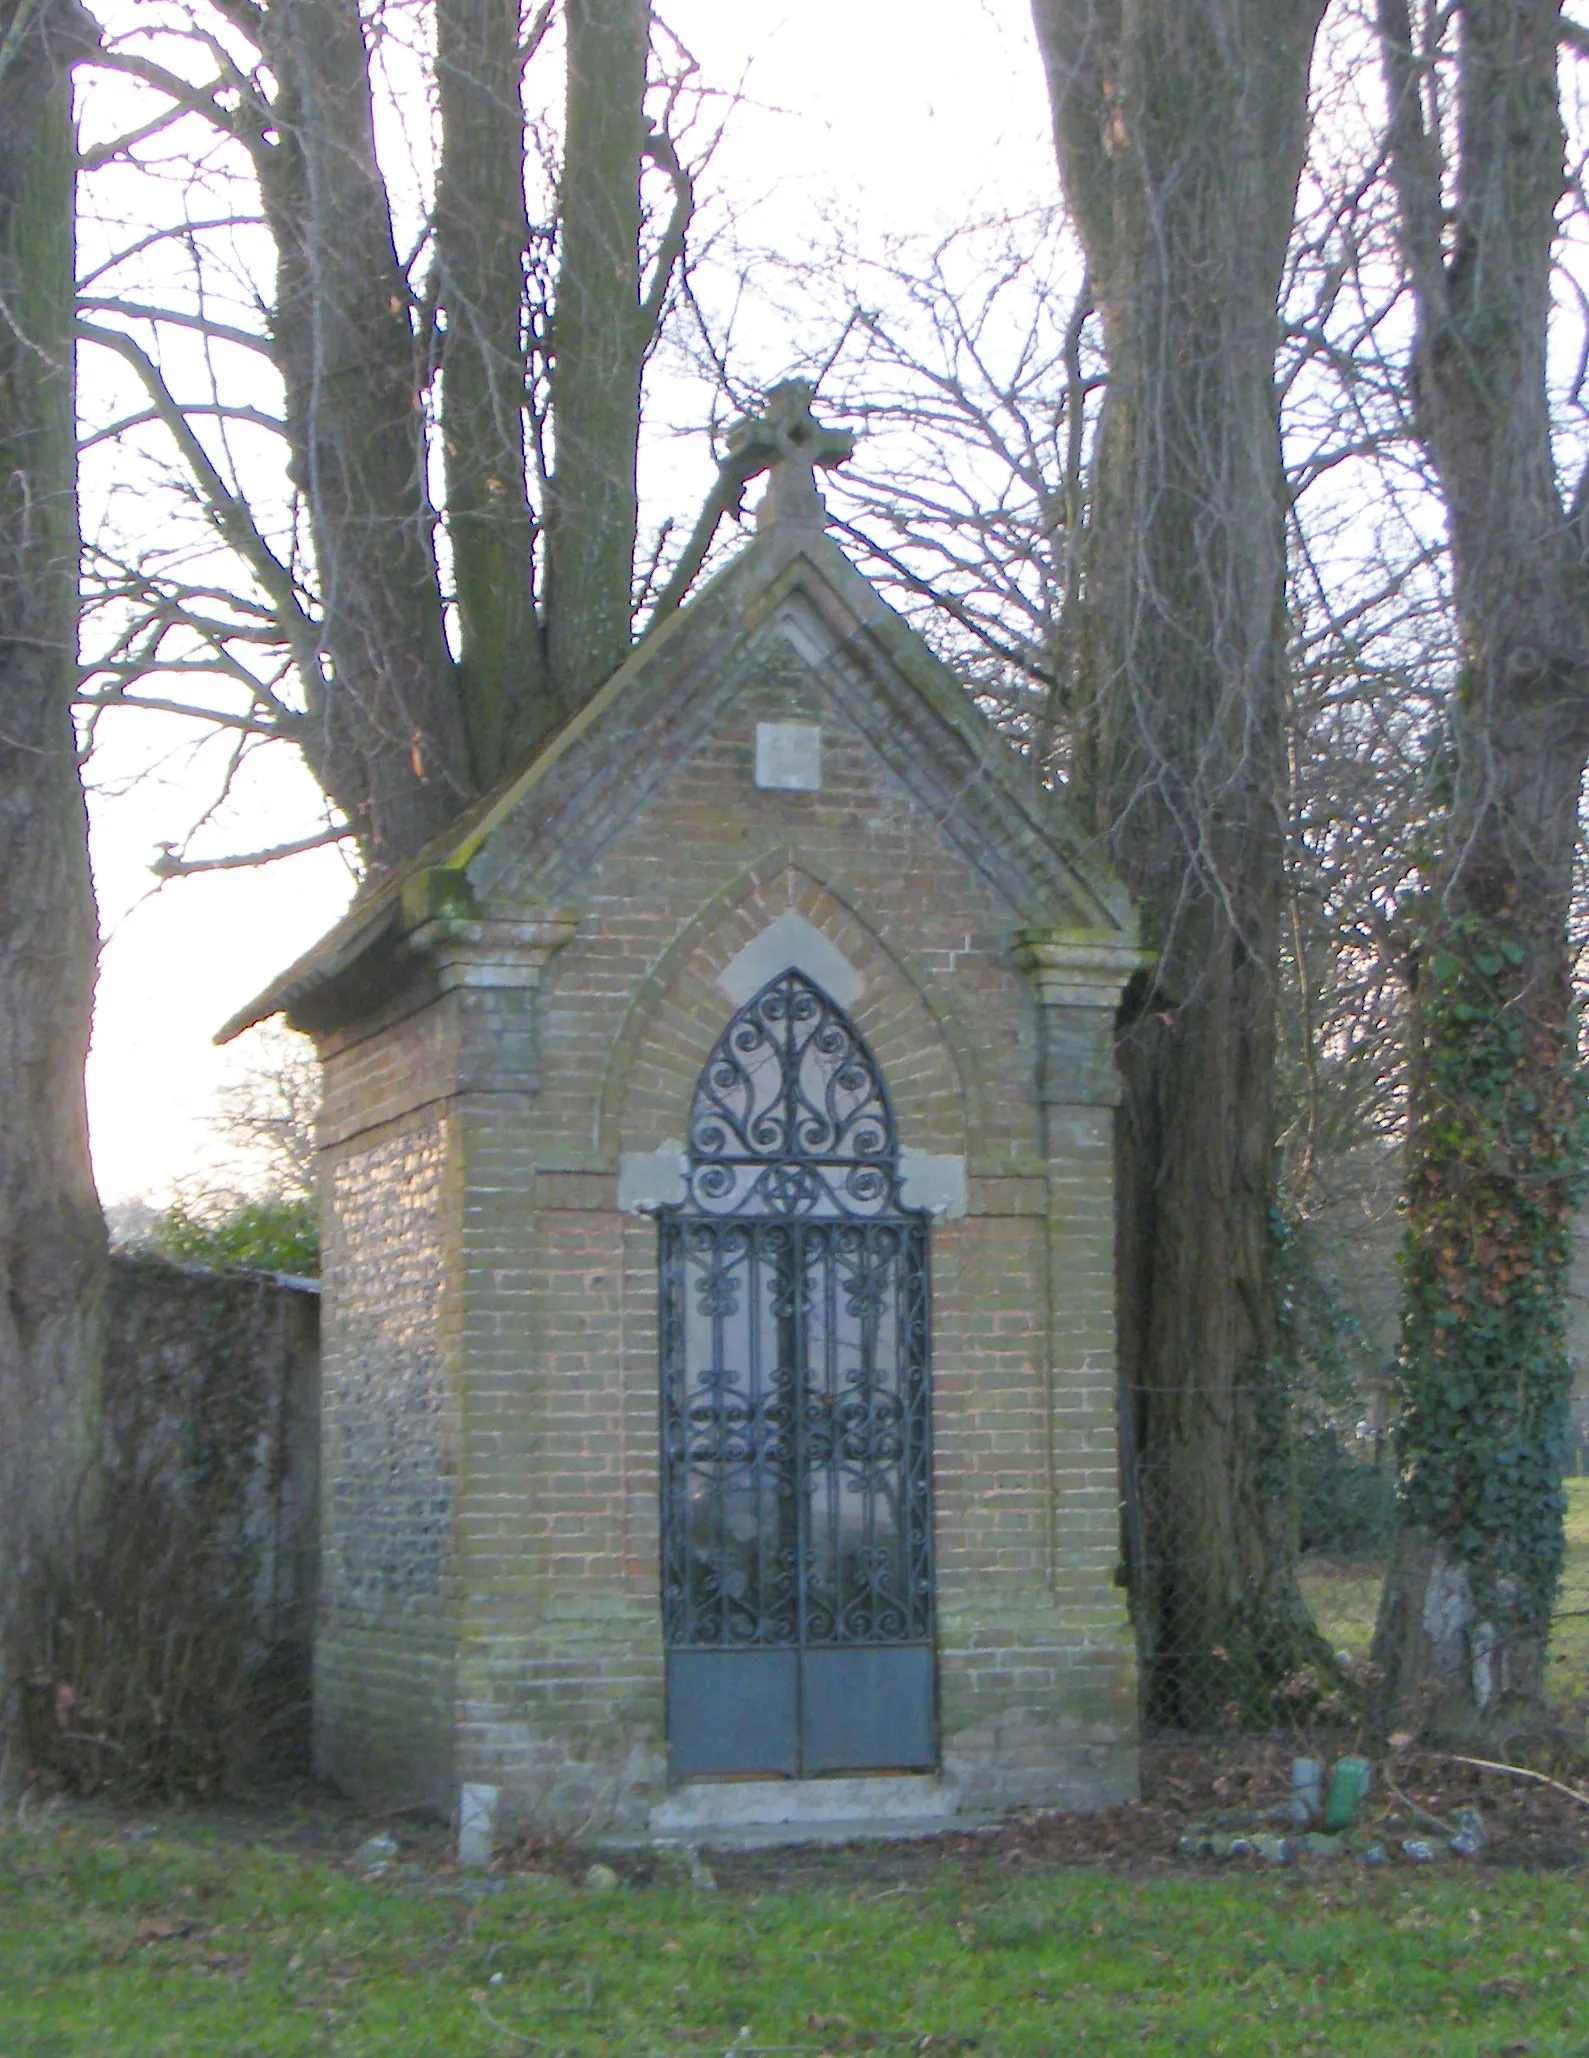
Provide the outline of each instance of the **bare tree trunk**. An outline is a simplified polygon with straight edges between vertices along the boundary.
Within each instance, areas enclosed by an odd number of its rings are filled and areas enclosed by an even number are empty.
[[[75,146],[69,68],[92,27],[69,0],[29,8],[4,0],[0,7],[0,1543],[0,1786],[15,1679],[15,1605],[29,1566],[64,1540],[90,1455],[98,1388],[106,1239],[89,1163],[83,1078],[91,1018],[97,932],[72,716],[76,677],[77,555],[73,374],[73,219]]]
[[[278,262],[271,345],[286,386],[286,430],[313,545],[319,615],[190,439],[183,453],[222,530],[268,588],[304,682],[308,716],[294,731],[319,782],[346,814],[375,869],[403,862],[599,685],[630,649],[641,374],[683,246],[693,192],[667,138],[649,131],[643,114],[651,12],[645,0],[567,0],[568,111],[556,308],[550,323],[527,291],[522,68],[551,15],[543,4],[525,47],[516,0],[438,0],[437,47],[441,140],[435,232],[437,306],[418,309],[394,245],[390,204],[375,151],[370,59],[358,0],[216,0],[261,59],[251,77],[222,57],[214,87],[185,97],[160,70],[119,62],[190,103],[251,153]],[[426,470],[432,327],[441,337],[441,428],[461,662],[450,654]],[[542,507],[544,592],[536,606],[537,527],[525,461],[525,394],[537,357],[550,362],[556,467]],[[676,198],[646,279],[641,275],[641,157],[666,170]],[[135,361],[147,387],[160,375]]]
[[[445,308],[442,417],[448,516],[461,635],[459,686],[476,783],[487,785],[556,724],[562,709],[552,688],[535,600],[535,525],[526,486],[524,420],[526,361],[522,267],[529,236],[525,197],[519,0],[438,0],[437,64],[442,140],[435,227],[441,305]]]
[[[1563,1549],[1561,1483],[1571,1376],[1564,1345],[1570,1219],[1585,1173],[1585,1105],[1571,1018],[1567,929],[1581,784],[1589,751],[1589,613],[1584,498],[1566,509],[1554,470],[1545,379],[1551,272],[1565,151],[1557,84],[1558,0],[1468,0],[1456,59],[1455,166],[1442,166],[1429,108],[1442,73],[1416,45],[1406,0],[1381,0],[1380,17],[1403,245],[1416,296],[1416,418],[1446,501],[1464,665],[1449,707],[1454,779],[1443,845],[1428,868],[1418,944],[1400,1383],[1401,1529],[1376,1634],[1385,1717],[1460,1732],[1499,1728],[1540,1691],[1544,1644]]]
[[[1323,0],[1034,0],[1064,186],[1084,244],[1104,330],[1109,383],[1094,461],[1085,566],[1076,790],[1140,904],[1158,968],[1129,995],[1120,1044],[1126,1094],[1118,1131],[1120,1345],[1146,1561],[1130,1568],[1152,1712],[1161,1720],[1204,1725],[1231,1707],[1262,1714],[1271,1686],[1317,1644],[1296,1584],[1285,1396],[1272,1283],[1275,1010],[1282,887],[1287,643],[1283,483],[1274,374],[1280,285],[1307,133],[1307,78]]]
[[[251,18],[277,90],[248,137],[279,262],[272,342],[284,381],[297,480],[306,500],[321,583],[325,671],[305,681],[310,704],[302,742],[311,768],[354,825],[366,854],[377,867],[402,859],[445,824],[476,788],[444,627],[427,488],[419,370],[411,325],[409,287],[396,255],[388,198],[375,156],[368,59],[357,0],[274,0]]]
[[[638,517],[636,474],[641,377],[652,329],[639,301],[640,163],[645,136],[643,98],[650,29],[649,0],[569,0],[564,12],[568,49],[564,172],[561,189],[562,246],[554,329],[553,386],[556,456],[549,511],[548,611],[553,675],[564,701],[576,707],[617,667],[630,647],[633,559]]]

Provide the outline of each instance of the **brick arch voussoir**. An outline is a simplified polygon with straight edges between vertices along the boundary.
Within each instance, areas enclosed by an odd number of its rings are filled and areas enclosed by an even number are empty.
[[[615,1162],[620,1151],[682,1139],[698,1075],[734,1010],[716,979],[740,949],[780,914],[793,909],[830,938],[866,979],[866,992],[847,1012],[868,1043],[891,1092],[902,1142],[908,1147],[965,1154],[981,1131],[985,1091],[975,1040],[957,1005],[911,951],[890,937],[855,882],[816,870],[797,852],[778,848],[744,868],[684,923],[635,994],[607,1059],[598,1112],[598,1147],[603,1162]]]

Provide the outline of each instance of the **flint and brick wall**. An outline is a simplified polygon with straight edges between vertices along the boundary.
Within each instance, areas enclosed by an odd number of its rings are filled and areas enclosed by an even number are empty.
[[[452,1117],[432,1103],[343,1136],[342,1111],[358,1078],[372,1078],[388,1034],[329,1063],[323,1195],[323,1281],[335,1316],[327,1323],[322,1366],[322,1564],[315,1674],[315,1731],[317,1768],[347,1788],[451,1807],[456,1575],[453,1563],[459,1363],[444,1322],[444,1284],[457,1243],[455,1182],[450,1181]],[[381,1114],[399,1098],[388,1051],[373,1108]]]

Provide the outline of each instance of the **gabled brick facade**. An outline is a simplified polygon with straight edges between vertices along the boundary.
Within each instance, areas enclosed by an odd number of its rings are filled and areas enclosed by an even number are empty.
[[[355,1794],[453,1809],[465,1782],[501,1789],[501,1823],[641,1827],[668,1785],[659,1583],[657,1206],[677,1198],[692,1094],[712,1046],[752,987],[792,963],[833,993],[871,1050],[893,1101],[909,1203],[930,1209],[938,1726],[942,1772],[973,1806],[1104,1805],[1134,1790],[1137,1688],[1118,1566],[1111,1180],[1112,1010],[1137,957],[1129,907],[1049,797],[809,515],[815,497],[786,493],[753,544],[633,658],[518,779],[469,813],[452,837],[366,902],[257,1004],[315,1032],[325,1061],[322,1590],[316,1656],[316,1744],[322,1770]],[[791,724],[821,783],[770,785]]]

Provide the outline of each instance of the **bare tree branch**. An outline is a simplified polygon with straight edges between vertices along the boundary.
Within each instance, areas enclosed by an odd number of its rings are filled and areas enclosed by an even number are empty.
[[[354,840],[355,832],[350,826],[341,823],[313,835],[259,851],[233,854],[215,858],[189,859],[176,856],[171,845],[164,846],[162,855],[150,864],[151,873],[163,880],[191,876],[202,873],[251,868],[301,854],[311,850]]]
[[[245,560],[274,604],[303,676],[317,676],[320,663],[320,634],[299,600],[292,574],[267,544],[245,502],[229,488],[196,435],[152,358],[135,340],[122,333],[79,320],[76,331],[81,339],[120,356],[135,372],[149,394],[154,411],[184,457],[203,502],[223,539]]]
[[[1390,107],[1388,135],[1392,173],[1400,199],[1403,244],[1417,291],[1437,318],[1443,318],[1446,302],[1442,231],[1441,164],[1424,116],[1421,85],[1431,57],[1417,46],[1407,0],[1380,0],[1380,23]]]
[[[664,130],[653,127],[645,139],[644,154],[667,174],[673,189],[673,205],[653,261],[651,279],[639,309],[640,330],[648,345],[659,327],[675,271],[684,257],[688,229],[694,210],[694,178],[682,162],[671,138]]]
[[[267,336],[217,321],[210,317],[173,308],[116,298],[86,294],[80,296],[78,304],[81,311],[93,313],[114,313],[130,320],[145,320],[160,326],[181,327],[269,358],[271,353]]]

